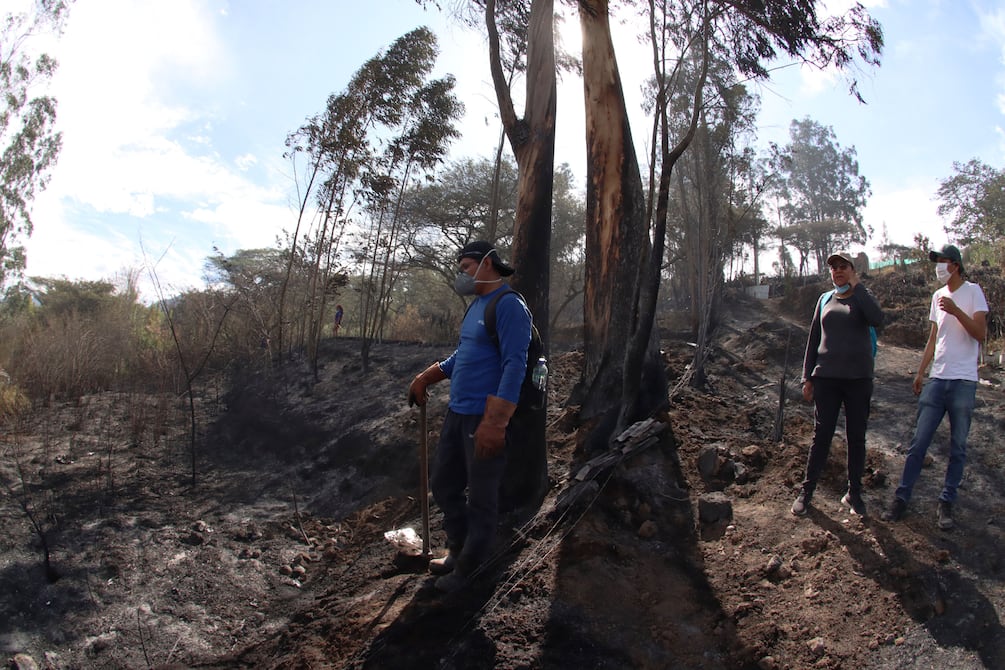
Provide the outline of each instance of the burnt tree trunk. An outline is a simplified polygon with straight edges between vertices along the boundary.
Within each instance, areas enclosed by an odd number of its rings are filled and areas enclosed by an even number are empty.
[[[516,271],[510,284],[526,298],[547,352],[549,340],[550,247],[554,167],[555,123],[557,104],[557,79],[554,48],[554,0],[533,0],[528,28],[527,85],[524,118],[517,118],[500,57],[499,39],[495,21],[495,1],[486,2],[486,23],[489,35],[490,65],[504,129],[518,165],[518,190],[512,249],[512,259]],[[511,448],[501,494],[501,503],[505,509],[538,507],[547,489],[547,460],[545,434],[546,409],[530,410],[521,408],[510,423]]]
[[[581,404],[581,418],[599,420],[596,442],[605,441],[618,425],[621,405],[630,403],[633,415],[621,417],[626,422],[636,421],[667,403],[666,376],[659,361],[656,329],[651,329],[639,373],[636,397],[623,399],[625,356],[638,329],[640,268],[649,262],[651,250],[644,193],[611,35],[607,0],[580,0],[579,12],[583,35],[583,62],[587,139],[586,266],[584,308],[584,372],[573,400]]]

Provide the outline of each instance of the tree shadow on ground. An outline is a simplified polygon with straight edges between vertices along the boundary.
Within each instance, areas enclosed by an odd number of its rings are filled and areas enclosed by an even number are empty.
[[[361,653],[353,667],[370,668],[459,668],[476,670],[496,667],[497,652],[495,642],[480,628],[483,615],[488,611],[516,556],[513,551],[505,549],[499,552],[475,574],[465,587],[454,593],[441,593],[434,587],[435,577],[418,574],[402,583],[366,627],[365,636],[374,631],[386,613],[394,608],[396,600],[411,591],[415,592],[412,599]],[[399,570],[412,571],[420,567],[417,562],[411,565],[406,560]],[[507,545],[503,537],[499,545]],[[417,587],[416,580],[423,581]]]
[[[740,649],[734,620],[723,609],[708,579],[694,524],[694,513],[672,436],[664,435],[659,447],[652,447],[615,468],[608,479],[602,476],[569,501],[569,517],[575,519],[556,543],[558,556],[540,659],[543,667],[628,668],[678,668],[737,669],[757,667],[754,650]]]
[[[61,577],[55,582],[49,580],[41,560],[33,563],[10,563],[0,570],[0,593],[5,594],[0,604],[0,652],[11,653],[22,650],[24,638],[50,638],[58,630],[60,635],[68,636],[68,628],[63,624],[67,618],[82,617],[98,606],[80,586],[93,579],[111,578],[106,574],[91,574],[91,570],[72,568],[60,564]]]
[[[994,606],[973,581],[947,565],[926,560],[897,541],[885,525],[867,517],[863,521],[883,553],[878,552],[859,536],[824,514],[812,514],[813,521],[839,539],[866,574],[883,590],[896,594],[906,613],[923,626],[942,648],[958,647],[976,652],[986,667],[1005,667],[1005,633]],[[947,562],[949,555],[941,555]]]

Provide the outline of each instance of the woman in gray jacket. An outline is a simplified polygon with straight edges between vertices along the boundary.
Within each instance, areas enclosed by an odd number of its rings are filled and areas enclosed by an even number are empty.
[[[802,382],[802,393],[805,400],[815,404],[815,424],[813,441],[810,448],[804,481],[791,510],[796,517],[805,515],[812,499],[817,483],[827,460],[840,409],[844,405],[846,421],[848,488],[841,502],[857,514],[865,516],[866,508],[862,495],[862,483],[866,454],[866,432],[873,388],[875,341],[875,329],[882,325],[883,312],[875,298],[859,280],[850,255],[840,251],[827,258],[834,289],[819,296],[812,320],[804,358]]]

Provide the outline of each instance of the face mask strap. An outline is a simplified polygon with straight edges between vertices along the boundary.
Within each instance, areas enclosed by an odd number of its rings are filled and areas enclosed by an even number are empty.
[[[492,283],[497,283],[502,281],[502,277],[492,280],[480,280],[474,279],[479,272],[484,262],[491,254],[496,252],[495,248],[491,248],[490,251],[483,255],[473,275],[471,275],[475,284]]]

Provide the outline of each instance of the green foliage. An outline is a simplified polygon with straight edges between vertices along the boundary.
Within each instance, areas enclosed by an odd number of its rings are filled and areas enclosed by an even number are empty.
[[[821,19],[817,14],[817,6],[824,4],[813,1],[763,0],[756,2],[734,2],[726,0],[710,3],[709,11],[722,14],[726,37],[724,41],[732,53],[730,60],[736,64],[740,72],[755,78],[764,79],[769,76],[766,64],[784,54],[823,68],[832,68],[848,76],[849,92],[861,101],[856,80],[851,75],[856,57],[867,65],[878,66],[884,42],[883,32],[879,22],[871,18],[864,6],[856,3],[844,14]],[[686,16],[691,2],[684,1],[679,13]]]
[[[975,158],[965,164],[953,162],[954,175],[941,181],[936,197],[941,201],[938,207],[939,215],[948,219],[945,229],[950,238],[964,245],[976,243],[990,243],[1005,237],[1005,170],[998,170]]]
[[[221,339],[214,357],[214,365],[226,365],[226,361],[261,355],[263,341],[268,358],[268,346],[277,336],[275,325],[279,318],[279,302],[284,282],[294,294],[305,295],[308,289],[308,276],[309,268],[305,266],[303,256],[294,258],[291,265],[288,251],[270,248],[261,249],[239,250],[228,258],[219,253],[207,260],[207,277],[214,289],[184,293],[173,305],[173,313],[179,329],[186,334],[186,341],[196,342],[211,337],[223,315],[225,306],[230,308],[220,334]],[[286,279],[286,266],[290,267],[290,279]],[[338,284],[338,277],[333,276],[332,281]]]
[[[929,257],[929,251],[933,248],[930,239],[922,233],[916,233],[913,239],[914,245],[912,249],[912,257],[916,258],[917,260],[928,261]]]
[[[61,134],[55,130],[56,100],[49,96],[36,94],[54,74],[58,63],[46,54],[30,55],[30,37],[39,32],[61,30],[67,11],[67,3],[56,0],[37,0],[30,14],[6,14],[0,27],[0,287],[8,276],[18,276],[25,268],[24,249],[16,244],[17,238],[31,236],[33,225],[29,209],[36,193],[47,186],[49,169],[53,166],[61,146]]]
[[[421,284],[421,295],[432,295],[432,284],[438,283],[443,292],[441,315],[445,317],[461,303],[448,287],[456,272],[456,253],[468,241],[486,237],[486,223],[490,218],[493,205],[493,179],[496,165],[489,159],[468,159],[453,161],[442,169],[433,183],[417,185],[406,194],[404,214],[416,229],[409,251],[410,278],[405,279],[412,288],[404,298],[414,300]],[[582,193],[576,190],[575,177],[567,163],[556,167],[552,194],[551,285],[552,319],[556,320],[564,311],[564,318],[579,322],[582,311],[573,309],[582,292],[585,205]],[[518,177],[516,167],[511,160],[503,158],[499,171],[498,224],[496,243],[503,257],[510,260]],[[433,302],[441,304],[438,296]]]
[[[737,83],[734,69],[724,60],[710,57],[705,80],[705,102],[698,115],[691,142],[674,166],[675,182],[669,207],[670,219],[667,234],[667,248],[671,254],[675,288],[685,296],[690,308],[692,332],[702,342],[707,329],[717,323],[724,264],[742,235],[740,223],[755,204],[751,193],[736,187],[750,179],[743,177],[751,168],[751,160],[743,142],[753,131],[758,102],[743,86]],[[674,90],[692,91],[700,79],[700,63],[688,58],[678,69],[675,75],[683,80],[674,86]],[[671,98],[671,110],[676,118],[686,118],[691,98],[686,94]]]
[[[324,111],[312,118],[287,138],[288,155],[304,181],[300,218],[291,236],[292,253],[288,255],[274,320],[264,325],[264,330],[276,334],[280,349],[305,349],[315,365],[318,347],[330,310],[329,300],[345,281],[346,241],[356,241],[348,251],[360,279],[360,303],[355,312],[365,338],[373,335],[387,319],[388,302],[403,263],[402,253],[412,236],[402,212],[402,193],[417,180],[431,177],[431,170],[443,160],[450,142],[458,136],[454,123],[463,113],[463,106],[453,93],[453,76],[429,81],[438,51],[435,35],[423,26],[399,38],[389,48],[364,62],[344,90],[329,97]],[[317,226],[304,236],[300,235],[308,200],[315,200],[321,217]],[[350,239],[347,230],[361,230]],[[307,272],[300,276],[298,264]]]
[[[882,260],[893,261],[898,261],[914,257],[913,249],[910,246],[893,243],[888,243],[879,246],[878,249],[880,252]]]
[[[115,288],[111,283],[103,281],[71,281],[65,278],[42,278],[36,277],[31,279],[40,288],[35,294],[41,305],[43,313],[49,318],[58,317],[74,311],[83,314],[94,315],[115,300]]]
[[[134,284],[128,278],[125,286],[117,289],[107,282],[72,282],[65,279],[42,279],[34,280],[38,287],[32,291],[26,308],[7,312],[0,321],[0,362],[23,391],[32,398],[47,400],[52,397],[77,397],[87,393],[110,389],[127,390],[139,389],[157,391],[174,388],[171,364],[165,356],[168,343],[156,308],[145,306],[138,302]]]
[[[450,163],[439,172],[434,182],[417,185],[408,191],[404,200],[405,214],[416,230],[412,246],[410,265],[434,269],[449,283],[456,271],[456,253],[466,242],[485,236],[485,224],[490,220],[493,203],[493,178],[495,167],[491,160],[469,158]],[[510,160],[502,159],[499,176],[499,197],[497,241],[505,256],[508,251],[515,218],[514,204],[516,200],[517,180],[516,168]]]
[[[844,149],[837,142],[833,129],[808,118],[801,121],[795,119],[790,126],[791,143],[776,152],[773,160],[777,178],[772,191],[784,202],[778,209],[785,222],[777,234],[801,252],[800,273],[806,269],[806,257],[812,254],[816,258],[818,270],[823,270],[827,256],[854,243],[865,243],[871,232],[864,227],[862,211],[871,192],[866,178],[860,175],[854,147]]]

